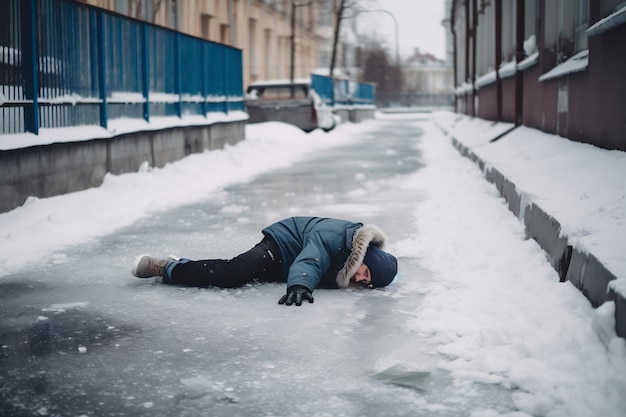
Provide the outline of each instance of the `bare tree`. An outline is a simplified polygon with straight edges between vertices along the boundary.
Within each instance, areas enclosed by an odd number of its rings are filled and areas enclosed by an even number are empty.
[[[129,15],[132,17],[143,20],[148,21],[152,23],[156,23],[156,18],[161,6],[164,2],[164,0],[131,0],[129,3]],[[144,15],[144,4],[150,4],[151,1],[152,7],[152,16]]]
[[[366,43],[361,53],[362,59],[361,65],[363,69],[363,81],[376,84],[376,92],[377,100],[381,106],[386,106],[397,97],[399,97],[403,87],[403,79],[402,70],[394,60],[390,58],[388,50],[380,40],[369,39]]]
[[[344,13],[346,0],[341,0],[338,8],[336,11],[336,17],[334,33],[332,53],[329,74],[332,78],[334,72],[336,57],[337,47],[338,41],[341,25],[341,21],[343,17]]]
[[[152,13],[152,17],[151,21],[152,23],[156,23],[156,19],[161,6],[163,2],[163,0],[150,0],[153,4]]]
[[[336,60],[338,40],[341,30],[341,23],[344,18],[352,18],[361,9],[361,5],[365,0],[333,0],[335,7],[335,16],[336,18],[335,23],[331,63],[329,73],[331,77],[333,76]],[[352,13],[345,13],[349,11]]]

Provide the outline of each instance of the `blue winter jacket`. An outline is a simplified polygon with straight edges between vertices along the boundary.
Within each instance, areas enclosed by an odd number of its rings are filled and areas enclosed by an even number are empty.
[[[386,238],[382,231],[375,226],[344,220],[316,217],[292,217],[273,224],[262,230],[263,234],[272,237],[280,249],[284,276],[287,282],[287,286],[301,285],[312,291],[316,288],[345,288],[349,286],[350,280],[362,262],[369,244],[383,248]]]

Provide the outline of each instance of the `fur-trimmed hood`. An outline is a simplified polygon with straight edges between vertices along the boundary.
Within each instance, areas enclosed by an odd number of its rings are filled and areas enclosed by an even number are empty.
[[[387,239],[383,231],[375,225],[371,224],[366,224],[356,230],[353,236],[352,248],[348,257],[342,269],[337,273],[336,282],[339,288],[346,288],[350,285],[350,280],[362,263],[369,245],[376,246],[383,250]]]

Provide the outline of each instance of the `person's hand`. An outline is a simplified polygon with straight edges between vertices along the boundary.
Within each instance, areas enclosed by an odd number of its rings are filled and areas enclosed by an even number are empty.
[[[282,296],[278,302],[280,305],[284,304],[289,306],[295,303],[297,306],[301,306],[303,300],[307,300],[311,303],[313,303],[314,299],[311,291],[307,288],[303,286],[299,285],[295,285],[288,287],[286,294]]]

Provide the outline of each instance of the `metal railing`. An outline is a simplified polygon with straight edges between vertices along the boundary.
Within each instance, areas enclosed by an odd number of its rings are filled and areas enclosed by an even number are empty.
[[[121,118],[149,119],[160,116],[207,115],[211,113],[244,110],[242,62],[241,50],[194,37],[71,0],[1,0],[0,5],[0,118],[2,134],[29,132],[38,134],[40,129],[92,125],[106,127],[111,120]]]

